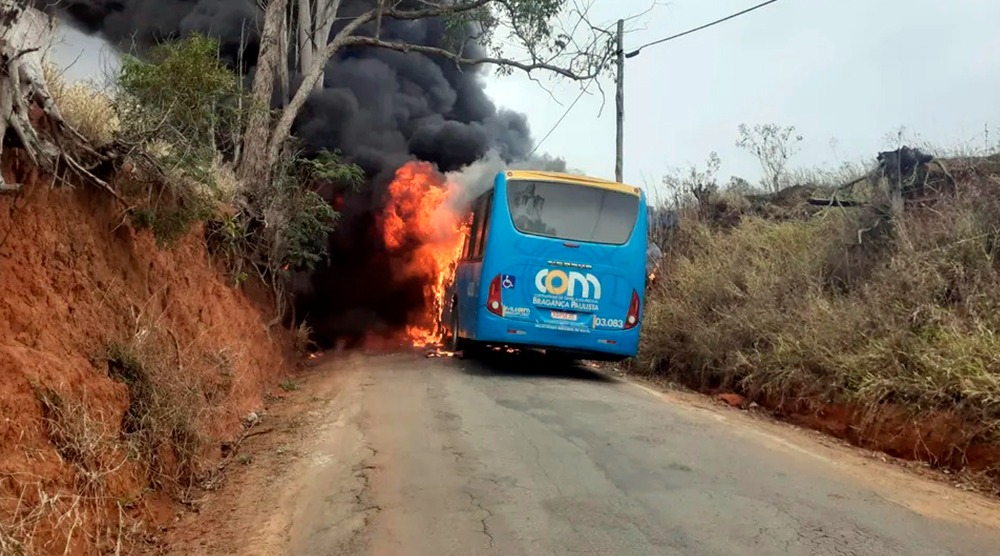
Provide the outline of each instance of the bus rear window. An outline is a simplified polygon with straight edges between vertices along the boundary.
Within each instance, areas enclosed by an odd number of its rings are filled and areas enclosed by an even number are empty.
[[[526,181],[509,181],[508,186],[508,202],[514,225],[519,232],[565,240],[621,245],[628,241],[637,220],[640,199],[635,195],[592,187],[556,182]]]

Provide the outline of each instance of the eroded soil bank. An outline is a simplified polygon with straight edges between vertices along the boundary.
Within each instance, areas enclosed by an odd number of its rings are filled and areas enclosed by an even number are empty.
[[[265,302],[257,303],[231,284],[208,256],[200,225],[171,247],[159,248],[147,232],[133,231],[120,203],[91,188],[52,187],[52,180],[18,158],[18,152],[5,148],[2,166],[4,180],[25,185],[18,194],[0,196],[0,465],[0,554],[86,554],[118,549],[142,538],[153,526],[172,519],[193,488],[211,478],[228,443],[243,433],[247,416],[263,407],[263,398],[292,367],[287,335],[277,328],[264,330],[271,313]]]

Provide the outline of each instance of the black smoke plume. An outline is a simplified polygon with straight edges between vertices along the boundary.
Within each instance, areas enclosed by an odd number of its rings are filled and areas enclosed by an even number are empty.
[[[360,337],[365,331],[400,329],[411,310],[423,302],[422,283],[402,283],[392,272],[376,221],[384,206],[386,187],[397,167],[414,158],[434,163],[443,172],[456,171],[490,154],[510,163],[528,158],[532,143],[526,116],[499,108],[486,96],[481,68],[459,68],[452,62],[418,53],[403,53],[371,48],[342,50],[328,65],[322,90],[313,93],[296,121],[293,132],[311,151],[339,149],[348,161],[361,165],[370,181],[361,193],[348,194],[334,203],[343,216],[330,240],[330,264],[294,279],[297,318],[308,318],[324,346],[341,337]],[[256,30],[262,18],[254,0],[64,0],[58,5],[63,17],[82,30],[99,35],[121,49],[141,53],[154,44],[197,31],[219,39],[223,61],[251,76],[259,44]],[[414,21],[383,21],[382,34],[385,39],[438,47],[446,34],[445,21],[430,19]],[[339,16],[358,14],[374,6],[375,0],[344,0]]]

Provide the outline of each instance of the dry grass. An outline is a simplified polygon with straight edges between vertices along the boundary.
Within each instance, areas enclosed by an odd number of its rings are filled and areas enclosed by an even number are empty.
[[[215,200],[228,205],[234,203],[241,185],[236,175],[233,165],[222,160],[221,156],[217,155],[213,161],[211,172],[214,189],[211,193]]]
[[[0,522],[0,555],[27,556],[37,554],[73,554],[81,542],[96,549],[97,553],[117,556],[130,553],[130,548],[140,541],[143,525],[141,521],[128,516],[122,502],[111,497],[89,498],[70,493],[53,493],[40,480],[23,485],[16,500],[1,500],[5,503],[11,502],[13,510],[4,522]],[[103,527],[100,523],[108,523],[113,525]],[[105,520],[100,514],[109,514]]]
[[[316,346],[312,339],[313,329],[309,326],[307,322],[301,322],[293,331],[293,345],[297,353],[302,356],[306,355],[310,347]]]
[[[126,469],[129,464],[129,450],[127,445],[121,442],[113,424],[114,420],[106,418],[96,410],[89,408],[86,401],[68,401],[54,390],[36,386],[36,396],[42,407],[46,429],[50,440],[63,461],[74,467],[76,478],[75,492],[87,498],[96,499],[106,495],[108,478]]]
[[[171,330],[165,314],[154,312],[156,294],[140,305],[130,300],[127,294],[121,293],[114,300],[110,296],[105,300],[118,306],[127,334],[107,346],[104,355],[110,377],[124,384],[129,390],[129,405],[121,421],[122,431],[134,458],[143,463],[143,472],[149,486],[183,500],[202,472],[206,442],[203,430],[211,410],[206,393],[195,371],[187,366],[190,352],[195,343],[182,348]],[[220,352],[215,365],[225,371],[227,353]]]
[[[98,147],[111,143],[120,127],[120,122],[110,98],[91,84],[84,82],[67,83],[58,68],[50,63],[46,63],[43,68],[46,81],[55,102],[67,123]]]
[[[0,524],[0,554],[18,556],[36,554],[64,554],[82,519],[81,514],[81,497],[77,495],[59,494],[51,494],[44,489],[39,481],[31,484],[23,484],[16,499],[1,501],[12,509]],[[39,534],[59,524],[65,524],[65,530],[61,535],[57,532]]]
[[[1000,246],[1000,191],[990,178],[965,184],[962,194],[929,207],[910,209],[895,232],[884,225],[857,236],[874,224],[874,215],[833,209],[796,220],[774,220],[743,216],[735,226],[721,226],[699,219],[690,211],[665,251],[662,281],[650,296],[637,370],[657,373],[700,389],[733,389],[772,406],[790,403],[844,403],[870,410],[891,403],[917,415],[944,411],[984,425],[976,434],[991,439],[1000,429]]]
[[[0,554],[67,554],[81,543],[108,554],[121,554],[124,548],[133,544],[142,528],[141,520],[126,515],[125,506],[128,502],[121,489],[122,481],[138,465],[131,456],[130,446],[116,433],[115,418],[98,413],[84,400],[71,400],[52,389],[36,385],[35,392],[43,411],[43,421],[49,437],[61,461],[73,470],[73,484],[59,485],[36,477],[8,476],[3,481],[3,491],[18,493],[15,499],[0,499],[0,505],[6,512],[0,524]]]
[[[130,317],[135,327],[127,338],[108,346],[104,355],[111,378],[123,382],[129,390],[129,404],[124,413],[89,404],[87,399],[65,389],[36,385],[34,390],[42,411],[43,425],[60,462],[72,471],[72,483],[60,484],[34,477],[12,476],[3,479],[2,492],[19,492],[17,499],[0,499],[4,517],[0,522],[0,554],[63,554],[83,546],[102,554],[120,554],[137,542],[145,524],[131,509],[148,488],[183,499],[201,471],[204,442],[200,429],[207,404],[192,376],[179,372],[179,353],[167,338],[162,323],[142,315],[141,309]]]
[[[123,431],[135,458],[144,463],[147,481],[152,487],[182,499],[199,474],[204,441],[201,431],[201,414],[207,412],[205,398],[196,382],[176,369],[172,354],[168,353],[165,345],[150,339],[133,337],[129,343],[114,343],[108,347],[107,358],[110,377],[127,385],[131,401],[122,422]]]
[[[208,475],[206,430],[213,411],[201,384],[202,375],[187,366],[202,358],[221,374],[231,373],[233,353],[222,349],[199,358],[190,354],[198,339],[186,346],[178,345],[154,297],[140,305],[131,300],[121,284],[112,283],[103,290],[105,302],[122,317],[120,340],[110,343],[95,364],[106,364],[109,377],[126,385],[129,394],[127,408],[100,407],[66,385],[35,385],[36,397],[42,411],[42,423],[60,464],[70,471],[71,482],[24,475],[0,477],[0,493],[16,493],[8,498],[0,497],[0,554],[61,554],[86,549],[88,553],[121,554],[138,542],[145,526],[138,503],[146,493],[153,490],[187,502],[192,487]],[[227,395],[232,382],[222,384]],[[31,456],[42,459],[53,456],[41,454]]]

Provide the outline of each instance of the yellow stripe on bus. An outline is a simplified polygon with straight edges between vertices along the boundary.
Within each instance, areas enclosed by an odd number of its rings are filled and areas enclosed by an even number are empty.
[[[639,188],[620,183],[587,176],[581,176],[554,172],[523,170],[511,170],[506,172],[507,180],[543,181],[557,182],[591,187],[616,191],[639,196],[641,191]]]

